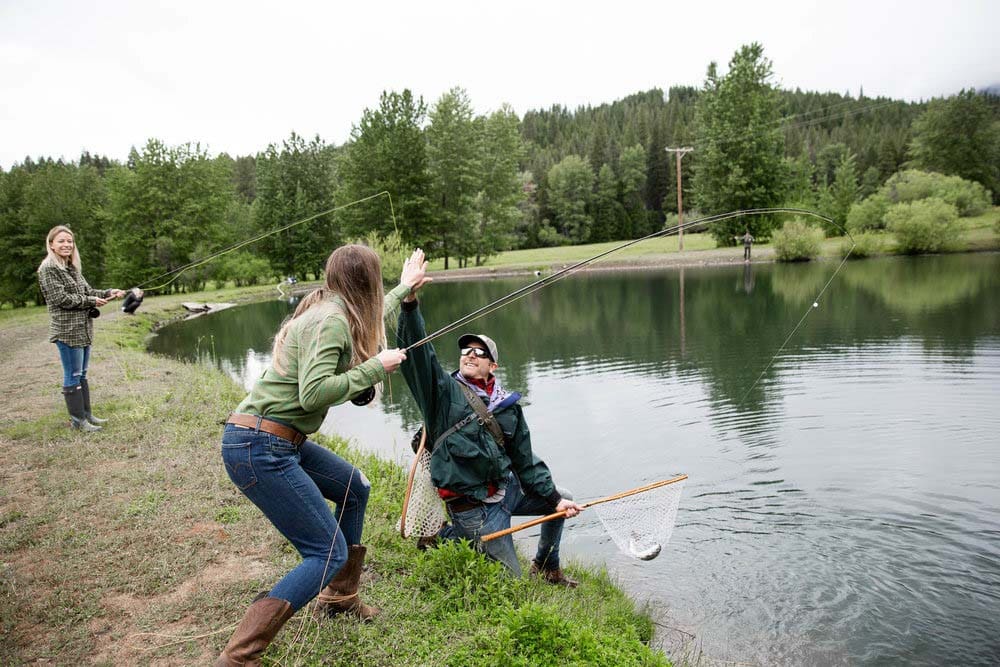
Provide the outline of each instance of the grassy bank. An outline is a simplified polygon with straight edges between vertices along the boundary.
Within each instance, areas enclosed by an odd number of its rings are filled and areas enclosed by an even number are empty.
[[[217,454],[220,421],[242,396],[242,391],[222,373],[144,353],[141,343],[154,324],[181,314],[181,300],[238,301],[273,293],[270,287],[148,299],[134,319],[108,309],[97,322],[90,374],[97,414],[112,419],[108,428],[90,436],[68,430],[59,387],[61,375],[56,351],[46,336],[47,317],[41,307],[0,313],[0,368],[3,372],[0,432],[0,664],[209,664],[224,644],[248,603],[298,560],[292,549],[228,480]],[[530,579],[515,580],[501,575],[499,568],[461,547],[421,553],[393,532],[406,479],[396,465],[349,449],[342,441],[326,443],[359,465],[374,484],[366,525],[371,580],[364,590],[366,600],[383,608],[382,614],[370,625],[340,619],[319,624],[302,611],[292,619],[266,656],[274,664],[385,665],[556,664],[657,665],[667,660],[647,647],[654,626],[604,573],[570,568],[584,583],[575,591],[557,589]]]
[[[593,268],[626,268],[657,266],[696,266],[714,264],[743,263],[743,247],[718,247],[711,235],[704,233],[684,233],[684,251],[679,250],[678,236],[674,235],[645,241],[615,253],[592,264]],[[435,260],[430,267],[441,278],[556,270],[607,251],[623,242],[603,243],[500,252],[486,260],[482,266],[456,270],[457,262],[452,260],[449,271],[443,273],[444,263],[442,259]],[[997,222],[1000,218],[1000,206],[983,214],[959,220],[956,235],[947,252],[959,252],[1000,250],[1000,236],[997,232]],[[820,257],[829,258],[843,257],[847,237],[832,237],[824,240]],[[774,261],[774,249],[769,243],[753,245],[753,258],[755,262]],[[885,246],[880,254],[886,255],[899,254],[894,242],[887,233]]]

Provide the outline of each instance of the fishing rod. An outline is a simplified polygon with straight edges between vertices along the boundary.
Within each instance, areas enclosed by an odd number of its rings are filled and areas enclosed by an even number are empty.
[[[805,209],[780,207],[782,208],[762,208],[746,209],[708,216],[673,226],[621,244],[564,268],[516,290],[446,325],[403,349],[404,352],[414,349],[434,340],[454,330],[516,301],[560,280],[573,272],[611,254],[647,240],[665,236],[686,228],[703,225],[742,216],[781,213],[791,213],[812,216],[820,219],[841,229],[852,241],[851,251],[856,244],[849,232],[830,218],[819,213]]]

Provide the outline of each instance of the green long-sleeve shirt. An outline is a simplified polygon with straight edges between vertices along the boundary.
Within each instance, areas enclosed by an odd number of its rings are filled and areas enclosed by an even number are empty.
[[[330,406],[345,402],[358,393],[387,379],[388,375],[379,360],[373,357],[350,369],[352,346],[349,326],[339,297],[333,296],[311,307],[290,324],[283,350],[285,373],[281,374],[272,366],[258,379],[250,393],[239,405],[234,412],[269,417],[290,425],[307,434],[318,431]],[[385,316],[398,309],[401,299],[410,293],[408,286],[400,285],[385,295]]]

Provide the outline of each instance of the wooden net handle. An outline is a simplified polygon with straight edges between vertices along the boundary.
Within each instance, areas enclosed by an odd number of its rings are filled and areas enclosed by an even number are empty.
[[[683,474],[669,479],[656,482],[616,494],[591,501],[581,506],[585,508],[638,494],[687,479],[687,475]],[[566,511],[561,511],[549,515],[537,518],[515,526],[479,537],[481,542],[486,542],[559,518],[566,518]]]
[[[407,538],[406,527],[406,517],[411,496],[414,478],[421,454],[425,448],[427,430],[424,424],[421,431],[421,438],[419,446],[412,464],[409,471],[406,489],[404,495],[402,510],[402,515],[400,521],[400,532],[402,537]]]

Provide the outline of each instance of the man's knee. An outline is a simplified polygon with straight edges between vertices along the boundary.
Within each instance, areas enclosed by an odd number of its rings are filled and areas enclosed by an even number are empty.
[[[362,498],[367,499],[370,493],[371,483],[365,475],[360,469],[355,468],[355,474],[357,478],[353,484],[352,483],[353,491]]]

